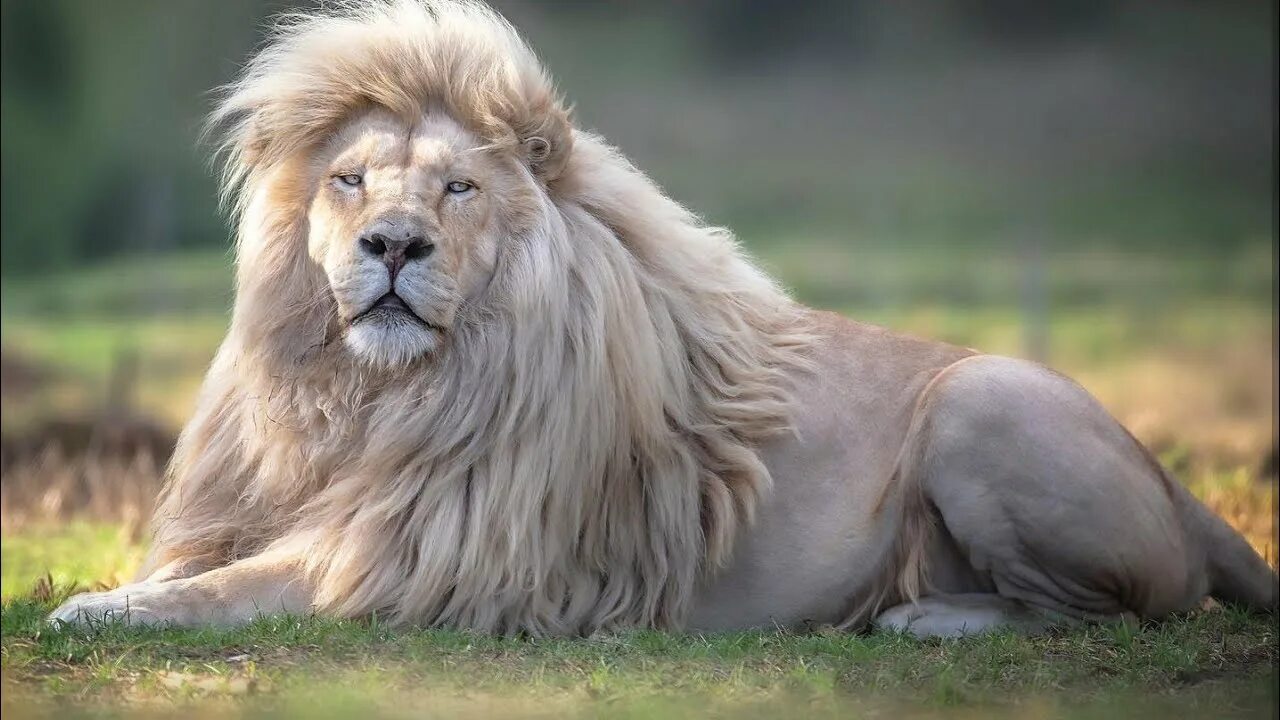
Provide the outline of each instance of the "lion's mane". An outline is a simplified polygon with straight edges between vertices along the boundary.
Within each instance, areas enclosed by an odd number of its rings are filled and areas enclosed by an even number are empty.
[[[227,90],[212,118],[225,150],[225,187],[237,217],[237,297],[230,329],[206,380],[195,415],[182,436],[157,513],[152,567],[175,560],[214,566],[274,547],[303,552],[319,611],[348,617],[376,613],[397,622],[511,632],[562,633],[631,625],[679,627],[700,577],[723,564],[771,479],[757,452],[761,442],[788,427],[787,372],[802,365],[809,338],[802,311],[745,259],[728,233],[701,223],[598,137],[573,128],[567,110],[534,55],[504,20],[479,3],[400,0],[284,17],[267,46]],[[342,119],[372,104],[412,117],[440,107],[494,146],[521,153],[537,191],[535,229],[506,243],[486,297],[461,311],[446,350],[408,371],[386,372],[360,366],[334,339],[335,309],[321,269],[307,254],[308,159]]]

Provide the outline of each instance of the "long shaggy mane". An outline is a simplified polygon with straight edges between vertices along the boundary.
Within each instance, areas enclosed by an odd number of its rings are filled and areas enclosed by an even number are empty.
[[[723,564],[771,479],[757,452],[762,442],[789,427],[787,375],[804,366],[809,337],[802,310],[745,259],[728,232],[702,224],[599,138],[576,128],[547,74],[511,26],[483,4],[403,0],[353,5],[282,18],[269,42],[222,98],[211,122],[225,156],[225,191],[237,217],[237,297],[230,330],[209,372],[195,415],[183,434],[157,514],[151,568],[176,560],[211,567],[259,552],[289,548],[303,554],[319,612],[499,632],[576,633],[623,626],[680,627],[697,584]],[[364,367],[333,340],[335,309],[321,269],[307,254],[308,160],[341,121],[370,105],[415,118],[428,109],[445,111],[493,146],[520,156],[537,191],[540,218],[501,249],[496,274],[485,296],[460,310],[447,350],[400,372]]]

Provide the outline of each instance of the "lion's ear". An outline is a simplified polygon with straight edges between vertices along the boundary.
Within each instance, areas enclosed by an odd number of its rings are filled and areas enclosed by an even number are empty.
[[[520,151],[523,159],[536,175],[546,182],[551,182],[560,176],[566,165],[572,149],[573,137],[572,127],[567,111],[558,108],[548,114],[534,131],[524,135],[520,140]]]
[[[523,141],[524,152],[526,160],[532,165],[539,165],[549,159],[551,152],[551,146],[549,141],[542,137],[538,136],[532,136]]]

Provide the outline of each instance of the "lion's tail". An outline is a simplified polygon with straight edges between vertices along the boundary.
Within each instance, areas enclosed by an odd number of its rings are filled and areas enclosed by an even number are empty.
[[[894,470],[872,514],[879,516],[889,515],[896,530],[895,539],[882,561],[875,580],[869,586],[869,591],[856,598],[844,621],[838,627],[845,629],[855,629],[863,627],[885,608],[901,603],[913,603],[930,591],[928,556],[931,545],[937,533],[938,514],[925,494],[920,481],[927,435],[928,415],[921,407],[928,394],[928,386],[918,401]]]
[[[1167,484],[1170,488],[1188,540],[1205,548],[1210,595],[1217,599],[1244,605],[1256,609],[1274,611],[1277,607],[1280,590],[1280,582],[1276,573],[1248,542],[1245,538],[1192,495],[1188,490],[1166,474]]]

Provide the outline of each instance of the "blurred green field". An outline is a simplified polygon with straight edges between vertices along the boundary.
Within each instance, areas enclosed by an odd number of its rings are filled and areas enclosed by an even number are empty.
[[[1026,355],[1034,321],[1045,339],[1048,364],[1077,378],[1160,453],[1180,445],[1201,464],[1222,472],[1257,463],[1271,450],[1273,376],[1272,249],[1260,241],[1210,252],[1099,249],[1049,249],[1036,269],[1028,269],[1026,256],[1002,245],[905,246],[837,244],[801,238],[790,240],[748,238],[747,248],[804,302],[905,332],[1003,354]],[[105,402],[112,373],[127,358],[137,365],[127,391],[134,408],[175,428],[187,418],[201,376],[225,330],[232,294],[229,256],[207,252],[118,260],[50,276],[6,280],[0,293],[0,341],[7,359],[38,371],[45,379],[6,397],[2,431],[10,434],[50,416],[93,412]],[[1030,297],[1027,285],[1033,278],[1040,287]],[[1046,309],[1038,316],[1027,312],[1040,304]]]
[[[0,597],[7,599],[31,595],[37,586],[76,587],[115,586],[129,581],[143,559],[145,548],[124,526],[78,520],[58,525],[26,528],[21,533],[6,533],[0,546]]]

